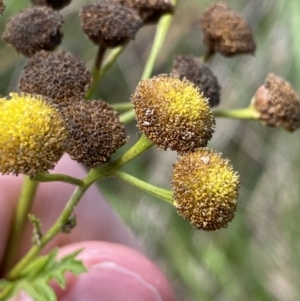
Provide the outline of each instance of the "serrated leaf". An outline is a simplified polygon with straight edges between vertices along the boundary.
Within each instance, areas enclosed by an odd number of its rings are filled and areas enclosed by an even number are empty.
[[[0,300],[4,301],[16,295],[23,290],[36,301],[58,301],[52,287],[48,285],[50,280],[56,280],[59,285],[63,288],[65,288],[66,282],[65,273],[70,272],[77,275],[86,271],[83,263],[75,258],[80,251],[75,252],[62,258],[58,261],[56,261],[57,250],[53,250],[48,254],[37,258],[23,270],[20,276],[15,281],[1,280],[0,285],[1,290],[0,295]]]

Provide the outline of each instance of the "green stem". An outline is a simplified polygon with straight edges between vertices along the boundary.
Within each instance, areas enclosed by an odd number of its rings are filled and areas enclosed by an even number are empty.
[[[144,191],[158,198],[171,204],[173,204],[173,202],[172,191],[158,187],[154,185],[150,184],[139,179],[124,172],[120,171],[116,170],[118,171],[113,172],[112,175]]]
[[[133,104],[131,102],[127,102],[125,103],[119,103],[113,104],[111,105],[113,109],[119,112],[125,111],[129,110],[133,108]]]
[[[34,245],[18,263],[14,267],[8,274],[6,278],[9,280],[15,280],[22,271],[31,261],[31,260],[35,258],[46,244],[57,234],[62,230],[63,225],[65,225],[69,219],[78,203],[83,195],[92,183],[88,183],[81,187],[77,187],[73,195],[68,202],[63,211],[57,220],[54,224],[41,239],[39,245]]]
[[[141,79],[146,79],[150,77],[154,68],[155,63],[163,45],[168,30],[172,20],[172,14],[166,14],[160,18],[159,22],[157,26],[156,33],[152,47],[145,66]]]
[[[84,181],[79,179],[63,174],[36,174],[32,179],[38,182],[53,182],[58,181],[71,184],[78,186],[82,186],[84,182],[82,182]]]
[[[90,99],[92,96],[97,86],[99,81],[112,65],[125,48],[126,45],[115,48],[111,51],[110,52],[103,64],[103,65],[100,70],[95,67],[96,63],[95,64],[92,73],[93,80],[90,88],[87,92],[85,96],[86,99]]]
[[[89,183],[93,183],[97,181],[102,178],[110,176],[117,170],[138,156],[145,151],[153,146],[153,143],[150,141],[142,134],[142,135],[138,141],[128,150],[118,158],[114,161],[111,162],[106,165],[102,166],[99,168],[95,168],[90,171],[87,177],[84,181]]]
[[[127,151],[116,160],[108,164],[109,169],[112,170],[116,170],[135,158],[145,151],[153,146],[153,144],[150,140],[149,141],[143,133],[142,135],[138,141]]]
[[[99,46],[97,54],[94,65],[92,71],[92,83],[90,88],[87,92],[85,96],[86,99],[90,99],[92,96],[98,84],[99,79],[100,75],[100,68],[105,55],[107,49],[104,47]]]
[[[206,53],[202,56],[201,57],[200,59],[205,63],[209,61],[215,54],[215,51],[211,49],[207,49]]]
[[[91,169],[88,175],[87,176],[84,180],[84,185],[88,184],[89,185],[103,178],[110,176],[117,170],[138,156],[145,151],[153,146],[153,144],[150,140],[149,141],[143,133],[142,135],[138,141],[128,150],[118,158],[114,161],[112,161],[109,163],[98,168]]]
[[[239,119],[259,119],[260,115],[252,106],[245,108],[228,110],[228,109],[222,110],[224,109],[217,109],[213,110],[213,114],[217,117],[221,117]]]
[[[109,176],[118,169],[139,155],[146,150],[150,148],[153,145],[143,134],[134,146],[133,146],[116,160],[100,168],[95,168],[90,170],[88,174],[82,182],[83,182],[82,186],[76,188],[75,192],[71,198],[68,202],[63,211],[57,220],[54,224],[41,239],[39,245],[34,245],[27,253],[14,267],[7,275],[7,279],[10,280],[17,278],[20,273],[39,253],[46,244],[56,235],[62,230],[63,225],[65,225],[69,219],[78,203],[83,195],[86,191],[93,183],[102,178]]]
[[[157,26],[156,32],[152,47],[146,63],[142,74],[141,79],[146,79],[150,77],[153,71],[155,63],[163,45],[164,41],[172,20],[173,16],[172,14],[167,14],[162,17],[161,17]],[[129,111],[124,113],[120,115],[120,119],[122,123],[128,123],[135,119],[135,113],[133,110],[129,110]],[[172,1],[175,3],[176,5],[176,1]]]
[[[121,114],[119,118],[120,120],[123,124],[126,124],[134,120],[135,118],[135,113],[133,109],[130,110]]]
[[[21,240],[21,236],[27,219],[28,214],[32,205],[36,191],[38,187],[38,182],[30,180],[28,176],[25,176],[24,179],[23,186],[14,217],[13,218],[12,224],[6,249],[3,261],[3,272],[7,271],[12,265],[15,259],[19,246]]]

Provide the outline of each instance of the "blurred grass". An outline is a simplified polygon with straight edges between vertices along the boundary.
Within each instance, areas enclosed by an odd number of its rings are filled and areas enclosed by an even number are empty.
[[[116,180],[105,180],[99,184],[107,198],[137,235],[149,256],[157,263],[168,276],[173,285],[178,300],[183,301],[281,300],[286,301],[300,300],[300,267],[299,248],[300,226],[299,222],[300,204],[299,182],[300,176],[300,151],[299,132],[289,134],[280,129],[266,128],[257,123],[218,119],[214,137],[210,145],[231,159],[236,169],[240,172],[242,181],[239,205],[235,220],[226,229],[211,233],[193,230],[187,222],[178,217],[173,208]],[[248,20],[254,32],[258,48],[254,57],[243,56],[227,59],[217,54],[209,64],[217,76],[222,90],[222,108],[237,108],[247,106],[256,90],[269,72],[273,72],[291,82],[299,93],[300,67],[300,40],[298,36],[300,25],[300,2],[296,0],[286,1],[264,0],[232,0],[227,2]],[[110,102],[127,102],[129,95],[133,92],[142,72],[144,64],[150,49],[155,28],[150,26],[140,30],[135,41],[131,43],[99,85],[97,95]],[[192,0],[186,1],[182,0],[179,7],[169,34],[156,66],[155,74],[169,71],[175,54],[192,54],[200,57],[205,51],[200,30],[197,25],[200,14],[211,1]],[[152,149],[127,166],[125,170],[146,180],[164,187],[169,187],[171,166],[176,159],[175,153]],[[65,16],[63,49],[69,50],[86,62],[90,68],[97,48],[81,34],[77,13],[81,6],[89,1],[73,0],[72,4],[62,11]],[[13,49],[0,41],[0,94],[4,95],[15,90],[20,72],[26,60],[15,53]],[[0,21],[0,28],[2,33],[7,17],[29,5],[27,1],[11,1],[6,1],[7,9]],[[127,126],[131,144],[137,140],[138,132],[134,124]]]

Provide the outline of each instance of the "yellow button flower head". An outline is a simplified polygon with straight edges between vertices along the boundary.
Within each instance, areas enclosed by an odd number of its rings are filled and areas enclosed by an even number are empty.
[[[4,174],[12,173],[16,175],[21,174],[33,175],[40,172],[46,172],[54,167],[54,165],[61,157],[64,151],[68,137],[68,132],[65,126],[64,120],[57,109],[49,104],[49,100],[45,101],[41,96],[35,95],[10,93],[10,99],[1,98],[0,103],[0,172]]]
[[[146,137],[159,147],[165,149],[169,148],[177,151],[181,153],[194,150],[196,148],[206,146],[212,135],[215,121],[207,100],[194,84],[185,79],[181,80],[178,77],[165,75],[160,75],[140,82],[131,98],[132,103],[133,103],[139,129],[146,135]]]
[[[239,177],[238,173],[234,171],[229,160],[222,158],[220,153],[210,149],[204,148],[184,155],[174,164],[172,176],[173,196],[177,210],[179,215],[188,220],[195,228],[210,231],[222,228],[226,228],[228,224],[233,219],[236,210],[239,184]]]

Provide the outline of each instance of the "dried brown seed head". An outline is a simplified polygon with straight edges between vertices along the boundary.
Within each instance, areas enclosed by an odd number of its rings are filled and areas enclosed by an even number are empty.
[[[215,122],[214,117],[209,106],[208,101],[192,83],[185,79],[181,80],[177,77],[163,74],[140,82],[131,98],[136,115],[138,127],[146,136],[151,141],[159,147],[165,149],[169,148],[180,153],[194,150],[196,148],[206,146],[212,135]]]
[[[250,27],[242,17],[233,11],[231,11],[226,3],[222,2],[218,2],[209,6],[207,9],[202,15],[200,19],[200,26],[204,35],[204,42],[209,48],[210,52],[219,52],[226,56],[230,56],[240,54],[253,54],[256,47]]]
[[[255,108],[260,114],[260,119],[265,125],[273,127],[283,127],[287,131],[292,132],[300,127],[300,104],[298,96],[292,88],[290,84],[283,79],[273,74],[269,74],[266,79],[264,85],[259,88],[256,93],[252,101],[252,103]]]
[[[31,3],[34,5],[43,6],[47,6],[51,7],[56,10],[59,10],[63,8],[71,3],[71,0],[31,0]]]
[[[137,11],[143,22],[147,24],[152,23],[156,23],[162,15],[169,13],[173,13],[174,9],[174,6],[170,0],[143,0],[145,1],[137,0],[113,0],[123,5],[131,8]]]
[[[0,14],[2,15],[4,11],[6,6],[5,5],[3,2],[3,0],[0,0]]]
[[[136,33],[142,25],[142,21],[136,12],[115,2],[104,0],[104,1],[83,7],[80,13],[81,23],[84,33],[96,44],[98,44],[106,48],[115,47],[123,44],[134,38]]]
[[[50,51],[55,49],[61,42],[62,34],[59,30],[63,22],[62,15],[58,12],[54,11],[49,7],[31,7],[11,17],[8,21],[2,37],[5,42],[12,45],[18,53],[21,53],[25,56],[30,57],[40,50],[45,50]]]
[[[228,223],[232,221],[236,210],[239,186],[239,177],[238,173],[234,171],[230,161],[221,157],[222,154],[210,149],[204,148],[183,155],[173,166],[172,180],[173,194],[173,198],[179,215],[188,220],[195,228],[210,231],[227,227]]]
[[[49,52],[41,51],[32,57],[25,66],[19,82],[19,89],[24,92],[43,95],[53,99],[58,104],[62,106],[71,98],[75,96],[78,97],[83,96],[91,84],[91,75],[84,63],[69,53],[64,51],[54,52]]]
[[[126,143],[127,139],[126,133],[123,124],[121,123],[117,114],[107,103],[101,100],[93,101],[76,100],[71,102],[69,106],[63,108],[63,113],[67,120],[70,128],[71,136],[67,151],[71,158],[86,165],[91,168],[108,161],[113,153]]]
[[[174,60],[173,64],[172,73],[173,74],[181,79],[185,78],[195,84],[203,94],[209,101],[211,107],[219,105],[220,99],[220,88],[216,77],[211,70],[198,59],[194,57],[190,56],[177,56]]]

